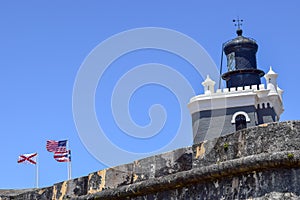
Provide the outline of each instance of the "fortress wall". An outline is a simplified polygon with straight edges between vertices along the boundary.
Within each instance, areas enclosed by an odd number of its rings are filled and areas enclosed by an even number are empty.
[[[186,199],[208,199],[221,198],[225,199],[248,198],[260,199],[267,198],[283,198],[291,199],[300,197],[300,140],[299,136],[300,126],[300,121],[289,121],[285,122],[267,124],[242,130],[213,140],[203,142],[199,144],[146,158],[127,164],[94,172],[86,176],[55,184],[51,187],[30,190],[23,193],[14,191],[6,192],[0,190],[0,199],[70,199]]]

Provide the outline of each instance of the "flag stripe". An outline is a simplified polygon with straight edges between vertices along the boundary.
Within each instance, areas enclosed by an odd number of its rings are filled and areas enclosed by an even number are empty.
[[[54,159],[59,162],[70,162],[71,160],[71,151],[69,150],[65,150],[67,151],[58,151],[54,152]]]
[[[52,152],[54,152],[58,146],[58,142],[53,140],[48,140],[46,146],[47,151]]]
[[[46,144],[46,147],[47,151],[51,152],[60,151],[66,151],[66,148],[67,140],[58,141],[52,140],[48,140]]]

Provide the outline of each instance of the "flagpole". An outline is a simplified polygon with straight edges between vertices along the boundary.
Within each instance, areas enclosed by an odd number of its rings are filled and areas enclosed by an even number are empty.
[[[69,172],[70,180],[72,177],[72,173],[71,162],[71,158],[69,158]],[[70,156],[70,155],[69,154],[69,156]]]
[[[68,180],[70,180],[70,179],[69,172],[70,174],[69,169],[69,164],[67,162],[67,170],[68,176]],[[66,149],[68,153],[69,145],[69,140],[67,140],[67,149]]]
[[[38,186],[39,184],[39,174],[38,171],[39,173],[38,168],[38,163],[39,163],[38,159],[38,155],[37,153],[36,164],[36,188],[40,187]]]
[[[69,160],[67,164],[68,176],[68,180],[72,179],[70,177],[70,162]],[[69,156],[69,140],[67,140],[67,146],[68,158]]]

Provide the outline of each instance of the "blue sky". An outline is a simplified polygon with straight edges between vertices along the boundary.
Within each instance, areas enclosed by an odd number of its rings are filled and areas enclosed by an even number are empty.
[[[85,176],[92,172],[105,168],[105,164],[97,160],[86,148],[79,136],[73,119],[72,102],[73,87],[80,67],[86,58],[97,45],[114,35],[134,28],[157,27],[171,29],[182,33],[194,39],[205,49],[217,66],[220,66],[221,44],[235,37],[235,28],[231,20],[239,15],[244,21],[243,28],[245,36],[255,38],[259,46],[257,57],[258,67],[266,72],[270,65],[279,75],[278,84],[284,91],[284,103],[285,111],[281,117],[281,121],[299,119],[300,115],[298,107],[299,75],[300,17],[298,1],[250,1],[246,3],[239,1],[153,1],[89,1],[53,1],[49,2],[33,1],[13,1],[0,2],[0,63],[1,71],[0,75],[1,139],[2,160],[0,170],[0,188],[29,188],[35,185],[34,166],[17,164],[18,154],[35,152],[39,152],[40,186],[48,186],[67,179],[67,168],[65,163],[57,163],[45,148],[46,140],[50,139],[59,140],[68,138],[73,157],[72,168],[73,177]],[[172,139],[181,123],[191,124],[190,118],[181,119],[178,99],[168,88],[155,84],[149,84],[142,87],[132,95],[128,105],[133,120],[140,126],[145,126],[150,123],[148,108],[155,104],[163,104],[167,117],[165,126],[156,138],[133,140],[120,135],[121,131],[112,120],[109,97],[114,86],[126,71],[146,63],[161,63],[174,69],[187,79],[198,94],[202,93],[202,77],[198,75],[188,62],[169,52],[149,49],[130,52],[114,61],[103,76],[95,94],[95,113],[109,139],[118,147],[132,153],[151,152],[167,144]],[[188,128],[183,132],[188,136],[177,146],[186,146],[191,144],[192,131]],[[123,161],[117,154],[111,154],[110,149],[102,149],[99,154],[109,155],[112,160]],[[106,146],[95,139],[95,146]],[[183,112],[187,112],[187,108],[182,107]],[[146,75],[137,78],[145,79]]]

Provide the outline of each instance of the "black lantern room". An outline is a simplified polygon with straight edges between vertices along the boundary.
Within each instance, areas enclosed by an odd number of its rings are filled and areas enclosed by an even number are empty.
[[[241,87],[253,85],[258,85],[262,83],[260,79],[265,73],[261,70],[257,69],[256,57],[256,53],[258,49],[258,46],[255,40],[250,38],[245,37],[242,35],[242,31],[240,28],[236,31],[237,37],[229,42],[225,43],[223,50],[227,58],[227,64],[228,72],[224,73],[222,77],[226,82],[227,88],[237,87]]]

